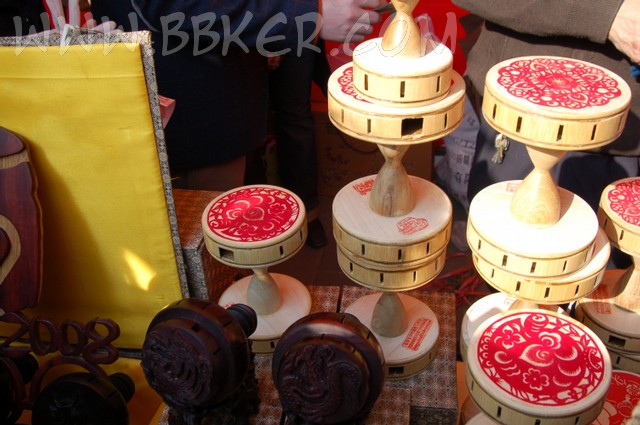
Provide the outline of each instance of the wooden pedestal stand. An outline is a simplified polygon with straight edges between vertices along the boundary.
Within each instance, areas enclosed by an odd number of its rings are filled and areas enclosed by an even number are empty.
[[[210,254],[219,261],[235,267],[252,269],[254,274],[232,284],[220,297],[219,304],[225,306],[233,304],[246,304],[253,308],[258,316],[258,327],[251,337],[255,353],[272,353],[281,334],[293,323],[308,314],[311,308],[311,298],[305,285],[290,276],[268,273],[268,267],[287,260],[297,253],[304,244],[307,232],[304,204],[294,193],[278,187],[265,185],[254,185],[242,187],[223,193],[210,202],[201,217],[206,246]]]
[[[329,117],[339,130],[356,138],[377,144],[386,161],[376,176],[365,177],[349,184],[337,194],[333,204],[334,232],[338,247],[338,261],[343,271],[357,283],[384,292],[365,297],[353,303],[346,311],[356,316],[376,334],[385,354],[385,374],[387,378],[404,378],[420,372],[433,360],[437,346],[438,326],[435,316],[429,307],[417,299],[397,293],[424,285],[437,276],[444,264],[446,246],[450,237],[452,209],[450,201],[443,192],[430,182],[407,175],[401,161],[412,144],[430,142],[452,132],[459,124],[463,116],[464,82],[451,68],[452,54],[443,44],[422,37],[411,14],[418,0],[392,0],[397,13],[383,37],[360,43],[353,55],[354,61],[336,70],[330,78],[328,89]]]
[[[576,317],[592,329],[603,341],[609,349],[631,359],[640,355],[640,271],[640,222],[636,210],[640,202],[640,178],[632,177],[614,182],[607,186],[601,196],[598,214],[599,220],[611,243],[633,258],[633,265],[621,275],[611,276],[590,296],[579,301],[576,310]],[[632,361],[627,370],[636,369]]]
[[[525,144],[535,169],[523,180],[496,183],[479,192],[470,205],[467,237],[476,268],[485,280],[510,299],[502,308],[485,303],[471,309],[474,315],[486,319],[481,323],[467,319],[461,332],[470,335],[466,354],[467,370],[466,378],[470,394],[484,412],[501,423],[573,424],[590,422],[600,414],[611,377],[611,361],[605,346],[592,330],[562,312],[557,305],[575,301],[591,293],[601,283],[610,253],[608,238],[599,227],[596,215],[586,202],[570,192],[557,187],[549,172],[566,151],[599,147],[613,141],[622,131],[630,99],[629,87],[618,77],[592,64],[556,57],[524,57],[506,61],[494,66],[487,74],[482,108],[485,119],[503,135]],[[587,354],[593,360],[586,364],[580,359]],[[563,392],[565,387],[578,389],[571,394]],[[518,336],[510,341],[507,335]]]

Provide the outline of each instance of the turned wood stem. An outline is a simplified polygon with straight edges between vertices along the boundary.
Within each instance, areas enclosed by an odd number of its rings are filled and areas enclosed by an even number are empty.
[[[247,290],[247,304],[254,309],[258,315],[263,315],[270,314],[278,310],[281,306],[282,300],[279,288],[275,281],[266,268],[253,268],[254,273],[251,278]]]
[[[397,56],[411,58],[416,58],[424,55],[424,46],[419,28],[415,22],[413,15],[413,11],[419,0],[408,0],[402,1],[396,0],[392,0],[396,13],[391,23],[385,32],[382,39],[381,46],[388,56]]]
[[[525,178],[520,184],[514,195],[510,209],[512,215],[518,220],[531,225],[542,227],[552,226],[559,221],[561,208],[560,198],[557,186],[549,170],[565,155],[566,151],[552,150],[530,146],[526,146],[530,157],[534,165],[534,169]]]
[[[396,292],[384,292],[379,299],[374,308],[372,316],[372,330],[377,334],[386,337],[395,337],[403,334],[407,328],[408,324],[407,314],[400,298]]]
[[[407,214],[414,208],[414,203],[412,189],[408,175],[402,163],[402,159],[409,148],[409,145],[377,145],[385,158],[384,163],[375,179],[369,201],[369,205],[372,211],[380,215],[388,217],[395,217]]]
[[[640,312],[640,266],[637,259],[633,256],[633,265],[627,269],[625,273],[621,276],[616,284],[614,304],[624,309],[638,313]]]
[[[518,297],[512,304],[508,309],[508,310],[529,309],[539,308],[539,304],[525,300],[519,299]]]

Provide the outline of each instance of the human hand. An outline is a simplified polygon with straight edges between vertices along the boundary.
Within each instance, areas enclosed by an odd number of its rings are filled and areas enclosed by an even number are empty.
[[[320,37],[326,40],[342,42],[359,42],[364,40],[365,35],[370,34],[373,30],[372,26],[381,21],[380,13],[373,10],[384,6],[389,2],[383,0],[323,0],[321,13],[322,17],[322,24],[320,32]]]
[[[609,31],[609,40],[613,43],[616,48],[630,58],[633,63],[640,63],[640,0],[624,0],[622,3]]]

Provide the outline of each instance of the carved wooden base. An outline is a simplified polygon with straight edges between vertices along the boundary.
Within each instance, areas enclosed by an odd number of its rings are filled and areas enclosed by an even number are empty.
[[[384,337],[380,335],[376,335],[382,347],[385,357],[385,378],[390,379],[402,379],[416,374],[423,370],[429,365],[436,355],[439,331],[439,325],[435,315],[428,305],[417,299],[403,294],[399,294],[405,310],[408,325],[404,332],[398,336],[392,337]],[[350,305],[345,311],[354,315],[370,329],[374,326],[372,322],[374,309],[378,300],[382,294],[378,293],[365,296]]]
[[[254,353],[271,353],[283,332],[295,321],[309,314],[311,307],[311,297],[306,286],[294,278],[283,274],[275,273],[271,275],[274,279],[280,291],[281,303],[279,308],[272,314],[258,315],[258,327],[251,337]],[[231,285],[221,296],[219,304],[224,306],[237,303],[251,305],[247,300],[247,291],[252,276],[248,276]]]

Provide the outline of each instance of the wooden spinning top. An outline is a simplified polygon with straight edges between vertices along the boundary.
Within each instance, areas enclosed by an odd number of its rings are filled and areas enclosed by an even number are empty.
[[[612,243],[621,250],[633,257],[633,266],[622,276],[611,295],[616,298],[611,301],[617,306],[636,313],[640,313],[640,272],[639,268],[640,248],[640,178],[632,177],[614,182],[606,187],[602,194],[599,206],[598,217],[601,225]]]
[[[631,97],[631,91],[628,85],[622,78],[599,66],[573,59],[547,56],[532,56],[506,60],[493,66],[486,75],[482,110],[485,118],[490,125],[505,136],[526,144],[535,169],[524,180],[511,205],[512,214],[525,223],[542,227],[552,225],[558,221],[561,208],[556,185],[549,172],[567,150],[586,150],[606,145],[619,136],[624,126]]]
[[[307,233],[305,208],[300,198],[292,192],[279,187],[267,185],[249,185],[223,193],[210,202],[203,213],[202,224],[206,246],[212,256],[222,262],[236,267],[251,268],[254,273],[232,284],[222,295],[218,301],[221,305],[246,304],[252,307],[258,315],[258,326],[252,337],[255,352],[271,353],[278,338],[291,323],[309,313],[311,306],[311,298],[307,289],[301,282],[287,275],[268,273],[268,267],[289,259],[299,251],[304,244]]]

